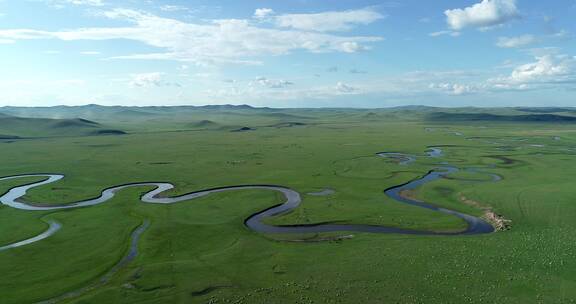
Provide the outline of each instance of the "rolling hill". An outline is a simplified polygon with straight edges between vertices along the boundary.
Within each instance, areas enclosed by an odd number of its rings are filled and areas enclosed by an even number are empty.
[[[474,121],[505,122],[528,122],[551,123],[576,123],[576,117],[551,114],[541,114],[519,115],[500,115],[485,113],[458,113],[436,112],[426,116],[427,121],[452,122],[470,122]]]
[[[99,135],[112,134],[125,134],[120,130],[109,129],[98,123],[90,120],[80,118],[68,119],[32,118],[11,116],[4,114],[0,114],[0,134],[5,139],[40,137],[73,136]]]

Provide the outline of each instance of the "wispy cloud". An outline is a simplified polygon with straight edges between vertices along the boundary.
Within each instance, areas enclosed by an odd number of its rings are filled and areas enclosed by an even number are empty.
[[[291,14],[279,15],[275,17],[276,24],[280,27],[291,28],[299,30],[324,32],[339,31],[346,31],[351,29],[357,25],[366,25],[386,17],[386,16],[370,8],[363,8],[365,9],[342,11],[336,11],[308,14]]]
[[[170,12],[190,12],[190,9],[187,7],[179,5],[161,5],[160,8],[161,11]]]
[[[152,72],[150,73],[146,73],[134,74],[129,84],[132,87],[148,88],[155,87],[181,87],[182,85],[178,83],[174,82],[169,82],[164,79],[164,73],[158,72]]]
[[[462,34],[461,33],[457,31],[445,30],[441,31],[438,31],[430,33],[429,34],[430,37],[436,37],[445,36],[458,37]]]
[[[355,69],[357,68],[353,68],[349,70],[349,73],[352,74],[367,74],[368,72],[363,70]]]
[[[504,48],[516,48],[528,46],[538,42],[538,38],[533,35],[520,35],[522,36],[510,37],[499,37],[496,45],[499,47]]]
[[[342,82],[338,82],[335,87],[336,90],[341,93],[353,93],[358,91],[358,88],[352,86],[344,83]]]
[[[123,39],[141,42],[165,51],[156,53],[134,54],[115,57],[117,59],[155,59],[188,61],[200,64],[229,63],[259,63],[253,57],[283,55],[300,50],[316,53],[339,52],[352,53],[368,49],[368,44],[381,41],[382,37],[370,36],[343,36],[300,30],[289,30],[260,27],[248,20],[234,19],[216,20],[206,23],[188,23],[139,11],[126,9],[113,9],[100,14],[105,17],[130,23],[134,26],[124,27],[97,27],[58,31],[48,31],[29,29],[0,30],[0,39],[6,42],[29,39],[58,39],[67,41],[82,40],[102,40]]]
[[[431,83],[429,86],[430,89],[437,89],[447,93],[449,95],[459,96],[473,94],[479,92],[480,90],[479,88],[469,84],[453,83]]]
[[[254,80],[248,84],[252,86],[256,85],[261,86],[267,88],[275,89],[284,88],[294,85],[294,83],[293,82],[281,79],[269,79],[265,77],[259,77]]]

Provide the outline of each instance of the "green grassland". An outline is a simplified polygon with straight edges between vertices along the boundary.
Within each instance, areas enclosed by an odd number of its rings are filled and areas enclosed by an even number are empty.
[[[31,237],[47,229],[46,220],[57,220],[63,227],[55,235],[34,244],[0,252],[0,302],[4,304],[40,302],[97,283],[128,251],[131,232],[148,219],[151,223],[140,239],[138,257],[113,275],[109,281],[63,303],[573,303],[576,299],[576,191],[572,177],[576,175],[576,126],[567,119],[526,119],[538,109],[462,109],[406,108],[383,110],[329,109],[321,110],[283,110],[225,106],[202,108],[111,108],[91,106],[80,108],[46,109],[0,108],[0,134],[21,137],[0,139],[0,176],[33,173],[62,173],[66,179],[31,190],[25,200],[44,204],[63,203],[97,196],[105,187],[131,182],[171,182],[176,186],[171,195],[214,187],[248,184],[276,184],[293,188],[303,195],[303,204],[291,213],[267,220],[274,224],[289,225],[331,222],[371,224],[438,231],[460,231],[466,224],[458,218],[399,203],[385,196],[382,190],[418,178],[444,161],[459,167],[481,168],[482,173],[460,172],[417,189],[417,198],[445,207],[479,216],[483,211],[458,199],[463,195],[487,206],[513,222],[510,230],[475,236],[416,236],[391,234],[331,233],[324,235],[269,235],[255,233],[244,226],[244,220],[253,213],[283,202],[279,193],[263,190],[246,190],[222,193],[172,205],[141,204],[138,196],[151,188],[125,189],[109,202],[93,207],[54,212],[23,211],[0,206],[0,246]],[[381,151],[401,152],[419,156],[417,161],[407,166],[374,154]],[[39,179],[30,178],[0,182],[0,192]],[[423,157],[428,146],[441,146],[445,153],[439,158]],[[556,109],[545,114],[574,118],[572,109]],[[103,136],[92,129],[119,130],[127,134]],[[306,194],[328,188],[336,192],[323,197]],[[338,241],[315,241],[327,236],[348,236]],[[1,122],[18,118],[28,122],[17,125]],[[493,183],[487,173],[499,174],[504,179]],[[473,122],[461,121],[467,112],[476,115]],[[494,114],[516,118],[491,120]]]

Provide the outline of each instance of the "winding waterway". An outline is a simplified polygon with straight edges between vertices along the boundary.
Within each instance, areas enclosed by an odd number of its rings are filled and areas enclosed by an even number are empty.
[[[221,192],[256,189],[260,190],[275,191],[281,193],[285,199],[283,203],[258,212],[248,217],[245,221],[245,225],[253,231],[261,233],[280,233],[284,234],[297,233],[346,232],[388,233],[419,235],[463,235],[489,233],[494,231],[493,227],[487,222],[480,218],[449,209],[439,207],[433,202],[423,202],[401,195],[404,190],[413,190],[425,184],[441,178],[460,170],[456,167],[448,165],[442,165],[419,178],[406,183],[386,189],[383,193],[398,202],[458,217],[467,222],[467,227],[464,231],[448,232],[439,232],[423,230],[413,230],[387,226],[356,224],[320,224],[277,226],[264,223],[265,219],[287,213],[298,207],[302,201],[300,193],[287,187],[275,185],[240,185],[207,189],[172,197],[161,196],[163,193],[174,188],[174,184],[159,182],[149,182],[125,184],[104,189],[98,197],[86,200],[70,203],[52,203],[48,206],[29,203],[22,200],[28,190],[56,182],[64,178],[62,174],[32,174],[2,177],[0,181],[31,177],[46,177],[42,181],[14,187],[0,197],[0,203],[13,208],[30,211],[48,211],[87,207],[107,202],[114,197],[116,193],[124,189],[133,187],[151,186],[155,188],[141,196],[140,200],[145,203],[158,204],[172,204],[187,201]],[[37,236],[26,240],[0,247],[0,251],[22,246],[45,239],[60,230],[60,224],[53,221],[49,223],[49,229]],[[383,152],[376,155],[402,160],[400,164],[406,164],[416,160],[415,156],[398,153],[389,153]],[[441,149],[432,147],[426,151],[426,157],[440,157],[443,153]]]
[[[23,246],[34,243],[47,238],[54,234],[55,233],[61,228],[61,224],[55,221],[50,221],[48,222],[49,226],[48,229],[40,234],[31,238],[20,241],[10,244],[4,246],[0,246],[0,251],[2,251]]]

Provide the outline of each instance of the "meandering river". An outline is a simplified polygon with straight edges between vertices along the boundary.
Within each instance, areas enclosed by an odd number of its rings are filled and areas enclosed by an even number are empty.
[[[461,169],[448,165],[441,165],[419,178],[387,189],[383,192],[388,196],[398,202],[458,217],[467,222],[467,228],[461,231],[451,232],[439,232],[423,230],[413,230],[387,226],[356,224],[317,224],[280,226],[265,224],[264,219],[287,213],[298,207],[302,201],[300,193],[287,187],[276,185],[238,185],[201,190],[174,197],[164,197],[163,193],[174,188],[173,183],[151,182],[124,184],[104,189],[98,197],[86,200],[70,203],[52,203],[48,206],[29,203],[22,200],[29,190],[59,181],[65,177],[60,174],[31,174],[11,176],[0,178],[0,182],[7,180],[31,177],[46,177],[42,181],[14,187],[0,197],[0,203],[13,208],[30,211],[48,211],[87,207],[107,202],[115,196],[121,190],[132,187],[152,186],[154,189],[144,194],[140,199],[143,203],[160,204],[172,204],[187,201],[221,192],[255,189],[280,192],[284,197],[285,201],[281,204],[266,209],[249,216],[245,221],[245,225],[255,232],[264,233],[281,233],[285,234],[296,233],[350,232],[386,233],[421,235],[456,235],[489,233],[494,231],[493,227],[487,222],[480,218],[453,210],[439,207],[433,202],[423,202],[401,195],[404,190],[413,190],[425,184],[441,178]],[[22,246],[45,239],[60,230],[60,224],[52,221],[46,231],[39,235],[29,239],[0,247],[0,251]],[[381,152],[378,156],[396,159],[402,164],[406,165],[416,160],[416,156],[399,153],[391,153]],[[430,148],[426,153],[426,157],[440,157],[443,152],[438,148]]]

